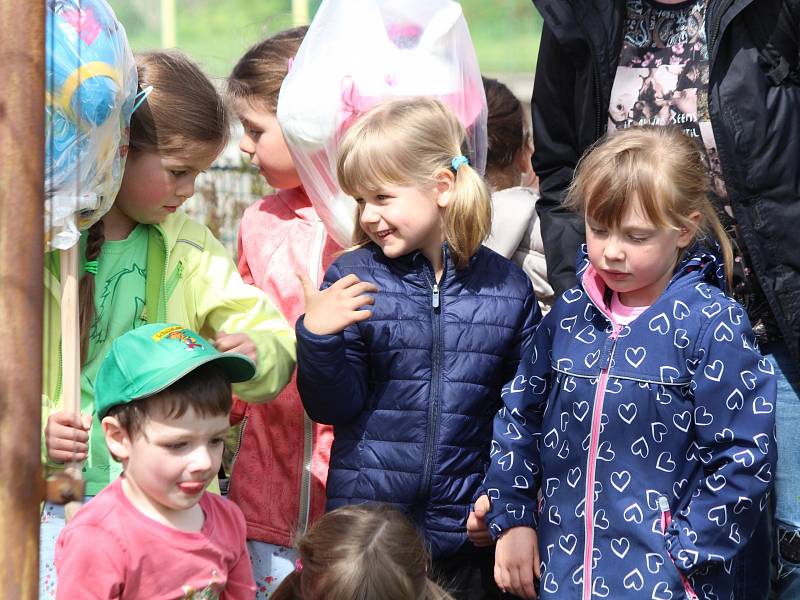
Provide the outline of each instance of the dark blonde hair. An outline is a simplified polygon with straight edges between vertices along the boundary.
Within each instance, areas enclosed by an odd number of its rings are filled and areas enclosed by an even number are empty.
[[[703,216],[695,236],[711,236],[719,242],[722,252],[727,280],[731,282],[732,260],[732,245],[709,199],[710,179],[701,147],[675,126],[641,126],[627,129],[603,139],[586,153],[580,161],[565,200],[565,206],[590,218],[603,227],[618,227],[626,210],[637,198],[645,216],[658,228],[694,227],[688,216],[697,211]]]
[[[340,145],[337,163],[337,179],[344,192],[354,197],[379,190],[383,185],[394,185],[424,187],[435,185],[437,176],[450,167],[452,159],[467,153],[465,130],[451,110],[437,100],[423,97],[390,101],[379,104],[366,113],[347,131]],[[463,269],[489,233],[491,223],[491,204],[489,191],[482,177],[468,164],[463,164],[457,168],[451,199],[444,211],[444,235],[456,266]],[[370,240],[361,227],[357,226],[353,241],[356,246],[366,244]],[[359,218],[363,209],[359,206]]]
[[[139,90],[152,89],[147,97],[132,115],[130,125],[130,150],[147,152],[165,156],[182,156],[199,147],[214,157],[224,149],[229,137],[229,122],[222,99],[211,82],[196,64],[179,51],[166,50],[136,54]],[[95,276],[87,271],[80,281],[79,296],[81,340],[81,365],[87,358],[89,334],[95,315],[94,299]],[[86,262],[98,260],[104,240],[104,227],[101,219],[88,230],[85,255]]]
[[[301,568],[291,573],[271,596],[272,600],[452,600],[450,596],[427,576],[429,558],[419,534],[405,516],[388,506],[375,504],[346,506],[325,514],[297,544]]]
[[[227,80],[227,97],[232,100],[240,99],[276,114],[280,88],[289,70],[290,61],[294,58],[308,30],[308,26],[302,26],[283,31],[252,46],[238,61]]]

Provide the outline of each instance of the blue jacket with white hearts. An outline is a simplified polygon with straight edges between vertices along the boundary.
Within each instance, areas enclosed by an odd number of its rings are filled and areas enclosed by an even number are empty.
[[[584,257],[578,287],[566,291],[540,325],[514,379],[503,390],[504,406],[495,418],[490,467],[483,485],[491,500],[490,529],[495,535],[513,526],[537,527],[542,570],[541,599],[637,598],[731,597],[730,560],[748,540],[767,501],[776,457],[773,434],[776,387],[772,363],[760,356],[744,309],[721,291],[721,266],[714,254],[695,246],[678,268],[661,297],[626,327],[615,324],[608,309],[606,285]]]
[[[327,483],[328,510],[350,503],[389,502],[412,517],[424,534],[434,558],[455,555],[467,547],[466,518],[488,465],[493,417],[501,405],[500,390],[517,369],[522,350],[540,316],[530,281],[519,267],[483,246],[463,269],[456,269],[444,245],[445,271],[436,285],[431,264],[419,251],[396,259],[389,259],[373,244],[340,256],[326,273],[323,288],[351,273],[378,286],[371,317],[334,335],[316,335],[305,329],[302,317],[297,323],[298,355],[298,385],[305,409],[313,420],[334,425],[335,434]]]

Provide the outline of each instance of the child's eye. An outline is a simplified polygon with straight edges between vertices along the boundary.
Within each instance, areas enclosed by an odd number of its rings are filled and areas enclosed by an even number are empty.
[[[224,444],[224,438],[222,437],[215,437],[217,438],[213,438],[210,440],[210,444],[214,446],[218,446]]]
[[[164,447],[170,450],[174,451],[178,451],[183,449],[187,446],[186,442],[177,442],[173,443],[168,443],[164,445]]]
[[[380,201],[384,201],[387,200],[392,197],[389,195],[383,194],[379,194],[377,195],[376,196],[376,200]]]
[[[365,203],[365,202],[364,198],[358,197],[359,198],[354,198],[355,202],[359,205],[364,205]]]
[[[635,243],[641,243],[646,242],[649,238],[649,236],[634,235],[630,235],[628,236],[631,241]]]
[[[604,235],[608,232],[604,229],[595,227],[590,227],[590,230],[594,235],[599,236]]]

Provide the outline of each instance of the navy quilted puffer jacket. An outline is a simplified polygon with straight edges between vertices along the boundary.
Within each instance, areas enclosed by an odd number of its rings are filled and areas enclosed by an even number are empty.
[[[335,335],[314,335],[304,328],[302,317],[297,324],[298,350],[298,385],[306,411],[313,420],[336,426],[327,485],[329,511],[345,504],[377,501],[393,504],[414,518],[427,540],[434,558],[457,554],[467,542],[465,527],[469,509],[487,466],[493,414],[500,408],[500,387],[514,375],[523,346],[541,316],[529,280],[518,266],[482,246],[465,269],[456,270],[444,245],[445,270],[436,287],[431,264],[419,251],[398,259],[387,259],[378,247],[372,244],[341,256],[327,271],[322,288],[351,273],[378,286],[372,317]]]

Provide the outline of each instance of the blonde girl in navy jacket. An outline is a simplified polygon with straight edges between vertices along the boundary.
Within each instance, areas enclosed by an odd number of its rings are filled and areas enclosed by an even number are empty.
[[[490,465],[476,511],[488,510],[489,529],[498,538],[495,574],[499,585],[521,596],[533,598],[533,572],[540,578],[540,598],[730,599],[733,587],[732,559],[746,543],[768,501],[776,457],[773,433],[776,389],[772,364],[760,356],[744,308],[725,294],[725,270],[730,268],[731,248],[707,199],[708,182],[698,145],[675,128],[641,127],[623,131],[604,141],[580,163],[566,203],[585,216],[588,253],[579,262],[580,285],[566,292],[536,330],[534,341],[515,376],[503,389],[504,404],[495,420]],[[726,263],[720,262],[712,235],[718,238]]]
[[[451,582],[484,563],[491,583],[491,554],[475,550],[466,535],[466,520],[487,466],[493,416],[500,407],[500,389],[515,373],[523,347],[540,315],[530,281],[516,265],[481,245],[490,227],[490,195],[482,179],[462,155],[466,132],[451,111],[435,99],[417,98],[388,102],[371,110],[347,132],[340,147],[337,176],[343,190],[358,200],[357,248],[340,256],[326,273],[321,293],[307,282],[306,315],[298,320],[298,385],[306,411],[316,421],[335,425],[327,489],[329,510],[349,503],[388,502],[411,517],[425,536],[437,569]]]

